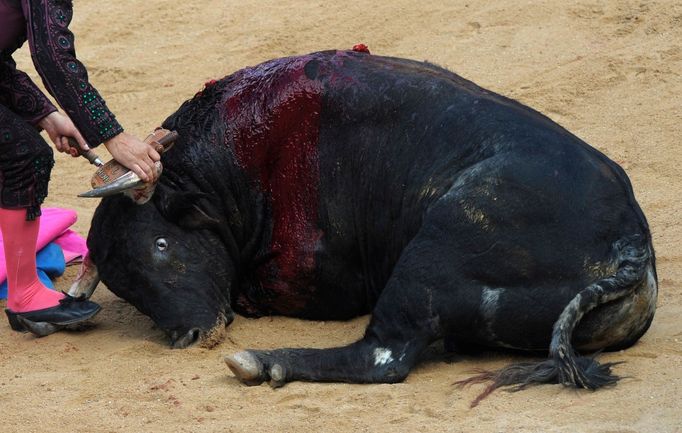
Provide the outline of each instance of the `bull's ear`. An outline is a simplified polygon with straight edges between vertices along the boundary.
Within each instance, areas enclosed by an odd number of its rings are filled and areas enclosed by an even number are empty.
[[[168,220],[186,229],[214,229],[220,225],[220,221],[213,210],[214,206],[210,202],[209,195],[199,192],[183,192],[171,191],[163,187],[154,197],[155,202],[161,214]]]

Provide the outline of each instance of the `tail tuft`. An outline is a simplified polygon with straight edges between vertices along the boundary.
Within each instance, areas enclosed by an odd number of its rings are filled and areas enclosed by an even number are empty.
[[[578,356],[574,354],[570,363],[566,363],[557,357],[540,362],[515,363],[496,371],[480,370],[478,375],[453,383],[462,388],[472,385],[489,382],[485,389],[471,402],[470,407],[475,407],[484,399],[498,388],[507,387],[509,392],[516,392],[524,389],[531,385],[544,384],[562,384],[568,386],[593,390],[607,386],[614,385],[622,378],[612,373],[612,367],[623,362],[611,362],[601,364],[596,360],[596,356]]]

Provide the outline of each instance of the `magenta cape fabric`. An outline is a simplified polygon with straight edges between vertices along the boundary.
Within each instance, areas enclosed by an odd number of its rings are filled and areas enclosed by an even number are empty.
[[[61,246],[63,251],[66,263],[76,262],[84,257],[87,252],[87,248],[85,239],[75,232],[69,229],[77,220],[77,215],[75,211],[67,209],[55,208],[42,208],[41,224],[38,237],[36,252],[39,251],[49,243],[54,242]],[[0,282],[5,281],[7,273],[5,263],[4,245],[0,234]]]

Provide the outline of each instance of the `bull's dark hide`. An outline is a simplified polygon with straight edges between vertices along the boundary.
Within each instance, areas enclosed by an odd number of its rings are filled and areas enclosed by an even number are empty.
[[[331,51],[270,61],[238,72],[209,85],[163,123],[181,134],[174,148],[163,156],[164,172],[151,201],[140,206],[121,196],[103,200],[95,215],[88,243],[104,284],[152,318],[178,348],[198,340],[211,343],[236,312],[250,316],[276,314],[313,319],[345,319],[372,312],[372,320],[363,339],[348,346],[329,350],[293,349],[242,352],[226,360],[243,382],[280,384],[293,380],[368,382],[402,381],[428,343],[444,338],[451,349],[472,344],[550,353],[549,361],[511,368],[492,378],[500,385],[557,382],[593,389],[616,381],[609,366],[576,355],[573,347],[588,351],[629,347],[646,331],[653,317],[657,291],[653,250],[648,226],[624,171],[608,158],[538,112],[478,86],[446,70],[427,63],[342,51]]]

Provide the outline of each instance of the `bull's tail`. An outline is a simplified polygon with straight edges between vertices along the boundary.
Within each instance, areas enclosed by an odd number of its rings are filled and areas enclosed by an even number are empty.
[[[620,363],[607,363],[601,364],[593,357],[579,356],[572,347],[571,340],[573,331],[583,316],[597,306],[631,295],[637,285],[644,277],[652,256],[649,240],[645,240],[638,236],[621,239],[614,246],[617,252],[618,267],[615,274],[597,281],[590,285],[575,296],[564,309],[554,325],[549,351],[549,359],[541,362],[513,364],[497,371],[484,372],[474,377],[455,383],[462,386],[477,383],[490,382],[486,389],[470,404],[475,407],[480,401],[499,387],[510,386],[510,391],[518,391],[531,385],[546,383],[561,384],[578,388],[595,389],[615,383],[621,378],[611,372],[611,367]]]

